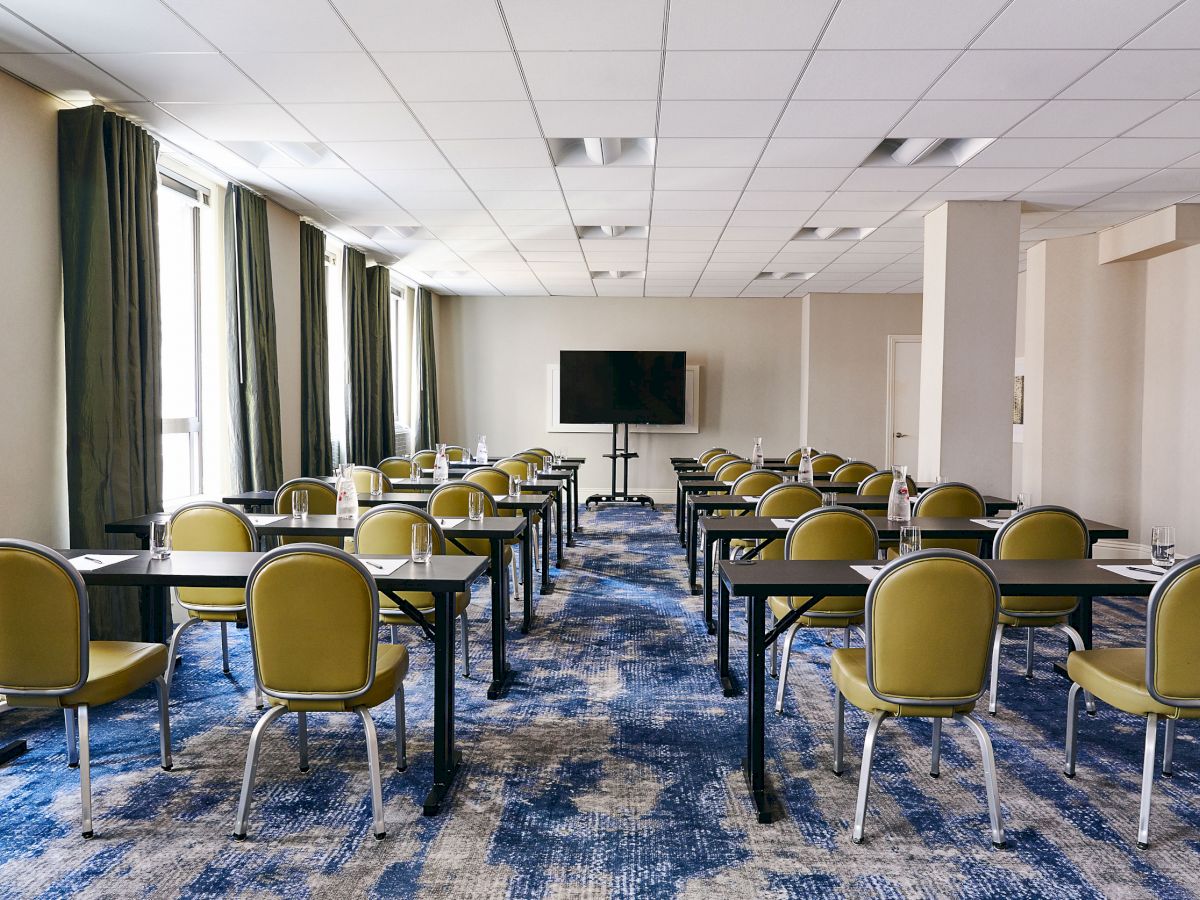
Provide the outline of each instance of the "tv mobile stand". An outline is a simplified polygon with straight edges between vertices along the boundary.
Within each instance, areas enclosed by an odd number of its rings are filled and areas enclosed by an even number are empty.
[[[639,453],[629,450],[629,424],[624,422],[624,446],[618,448],[618,423],[612,425],[612,452],[603,455],[611,460],[611,494],[593,494],[586,499],[585,506],[603,503],[634,503],[655,508],[654,500],[646,495],[628,493],[629,473],[629,460],[637,458]],[[623,467],[622,489],[617,490],[617,481],[618,459]]]

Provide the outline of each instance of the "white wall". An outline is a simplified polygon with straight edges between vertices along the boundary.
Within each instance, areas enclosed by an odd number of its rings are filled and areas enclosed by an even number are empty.
[[[581,473],[582,495],[609,489],[609,466],[601,454],[610,450],[611,434],[547,433],[546,365],[557,362],[560,349],[638,349],[687,350],[689,364],[701,364],[699,434],[631,434],[631,444],[642,456],[631,463],[631,491],[653,492],[657,499],[674,501],[674,482],[668,457],[694,455],[717,443],[748,455],[755,436],[762,435],[767,455],[784,454],[800,444],[801,304],[798,299],[661,299],[610,297],[450,297],[435,301],[441,428],[443,440],[472,445],[479,432],[487,433],[490,450],[509,453],[539,444],[589,458]]]
[[[5,247],[4,288],[0,295],[0,409],[0,521],[0,536],[30,539],[60,547],[67,545],[69,528],[66,503],[64,342],[57,170],[57,111],[64,107],[58,101],[0,72],[0,246]]]
[[[271,256],[272,283],[275,309],[283,472],[284,480],[300,475],[300,245],[300,218],[294,213],[267,199],[268,227]]]
[[[801,434],[803,444],[883,465],[886,455],[886,411],[889,374],[887,370],[887,339],[889,335],[920,335],[922,330],[922,296],[918,294],[837,294],[813,293],[804,298],[803,405],[806,412]]]

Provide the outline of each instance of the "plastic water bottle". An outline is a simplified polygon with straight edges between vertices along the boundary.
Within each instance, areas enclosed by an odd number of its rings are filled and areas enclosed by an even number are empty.
[[[757,437],[754,444],[751,457],[752,466],[757,469],[764,468],[764,458],[762,446],[762,437]]]
[[[481,434],[478,439],[475,455],[475,462],[485,465],[488,461],[488,452],[487,448],[486,435]]]
[[[893,480],[889,496],[887,520],[907,524],[911,521],[911,508],[907,477],[907,466],[892,466]]]
[[[798,468],[797,478],[798,484],[812,486],[814,482],[813,471],[809,448],[803,448],[801,458]]]
[[[339,467],[337,472],[336,489],[337,494],[336,507],[336,514],[338,518],[353,518],[357,515],[358,507],[358,496],[356,486],[353,477],[353,468],[349,463]]]
[[[436,483],[443,483],[449,480],[448,458],[445,444],[438,444],[435,458],[433,476]]]

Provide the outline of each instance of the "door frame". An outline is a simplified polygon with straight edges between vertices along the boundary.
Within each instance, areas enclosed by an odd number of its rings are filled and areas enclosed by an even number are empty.
[[[887,335],[886,397],[885,432],[885,466],[889,468],[893,465],[894,404],[895,400],[894,370],[896,351],[896,345],[900,343],[914,343],[918,345],[922,344],[922,334]]]

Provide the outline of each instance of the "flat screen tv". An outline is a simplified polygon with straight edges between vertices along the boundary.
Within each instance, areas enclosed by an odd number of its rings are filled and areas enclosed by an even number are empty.
[[[685,417],[685,389],[686,355],[684,351],[564,351],[560,352],[560,402],[559,421],[565,424],[683,424]]]

